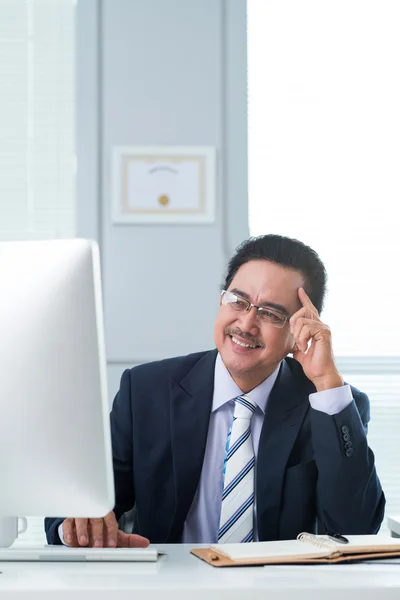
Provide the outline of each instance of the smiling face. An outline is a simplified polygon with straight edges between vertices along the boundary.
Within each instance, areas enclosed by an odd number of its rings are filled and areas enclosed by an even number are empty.
[[[294,342],[288,322],[281,329],[259,318],[254,307],[246,312],[237,312],[228,305],[221,305],[214,329],[214,339],[222,360],[236,383],[245,394],[256,387],[273,372],[281,360],[291,352]],[[305,285],[304,279],[301,273],[265,260],[252,260],[239,267],[228,289],[258,306],[277,308],[290,317],[301,307],[297,289]]]

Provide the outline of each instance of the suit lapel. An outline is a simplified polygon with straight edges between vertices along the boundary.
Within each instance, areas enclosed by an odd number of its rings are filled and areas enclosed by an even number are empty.
[[[211,351],[202,358],[180,382],[170,380],[171,422],[171,435],[176,504],[175,511],[167,541],[177,541],[197,489],[201,473],[205,451],[213,397],[215,361],[216,361],[217,351]]]
[[[259,540],[270,540],[277,539],[282,488],[287,462],[309,406],[307,386],[302,385],[302,379],[294,377],[286,361],[283,361],[278,377],[270,394],[259,443],[257,466],[257,517]]]

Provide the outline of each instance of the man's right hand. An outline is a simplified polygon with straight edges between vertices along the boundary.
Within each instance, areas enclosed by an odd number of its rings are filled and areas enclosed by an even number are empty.
[[[103,518],[97,518],[87,519],[81,518],[77,519],[69,518],[65,519],[62,524],[62,529],[65,543],[69,546],[74,547],[139,547],[144,548],[148,546],[150,542],[147,538],[134,534],[128,534],[118,529],[118,524],[114,512],[110,512]]]

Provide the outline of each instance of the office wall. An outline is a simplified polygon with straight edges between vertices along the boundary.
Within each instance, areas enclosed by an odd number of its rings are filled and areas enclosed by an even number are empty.
[[[98,239],[101,251],[110,398],[114,396],[123,369],[145,361],[206,349],[213,346],[213,323],[218,307],[218,297],[227,259],[238,243],[248,236],[247,199],[246,0],[80,0],[77,5],[78,235]],[[211,145],[217,148],[217,217],[215,223],[207,225],[113,225],[110,216],[110,158],[113,145],[137,145]]]

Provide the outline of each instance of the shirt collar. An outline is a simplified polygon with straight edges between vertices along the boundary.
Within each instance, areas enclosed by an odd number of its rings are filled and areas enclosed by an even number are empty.
[[[223,362],[219,353],[218,353],[215,366],[214,383],[214,392],[213,396],[212,413],[228,401],[232,400],[238,396],[243,395],[242,391],[234,381]],[[255,388],[245,395],[256,403],[263,413],[265,412],[269,396],[273,386],[279,373],[280,363],[271,375],[268,377]]]

